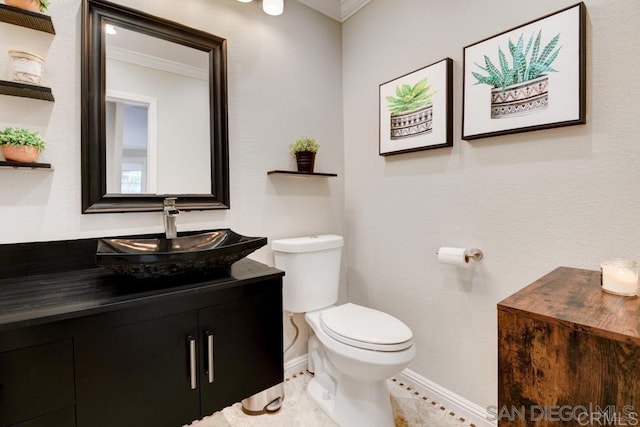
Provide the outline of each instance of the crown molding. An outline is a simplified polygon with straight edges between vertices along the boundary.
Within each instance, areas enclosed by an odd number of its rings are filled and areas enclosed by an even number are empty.
[[[372,0],[341,0],[341,8],[342,18],[341,22],[343,22],[360,10],[363,7]]]
[[[337,21],[342,23],[372,0],[297,0],[301,3]]]
[[[116,60],[158,70],[201,80],[207,81],[209,78],[208,70],[180,63],[130,50],[112,46],[107,50],[106,57],[110,59]]]

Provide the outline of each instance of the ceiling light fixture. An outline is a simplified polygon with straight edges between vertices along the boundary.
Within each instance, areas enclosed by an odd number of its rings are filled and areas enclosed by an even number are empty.
[[[265,13],[273,16],[277,16],[283,14],[284,4],[284,0],[262,0],[262,6]],[[249,3],[253,0],[237,0],[240,2],[245,3]]]
[[[270,15],[277,16],[283,14],[284,4],[284,0],[263,0],[263,11]]]

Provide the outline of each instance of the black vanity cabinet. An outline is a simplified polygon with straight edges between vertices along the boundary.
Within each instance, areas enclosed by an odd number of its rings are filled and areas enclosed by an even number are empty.
[[[13,425],[21,427],[51,426],[62,427],[71,427],[75,425],[73,408],[74,400],[73,365],[73,348],[71,340],[36,345],[0,353],[0,426]],[[21,423],[26,420],[30,422]]]
[[[282,312],[279,282],[257,284],[238,290],[242,294],[227,302],[196,310],[166,316],[77,338],[75,342],[75,349],[78,426],[102,427],[131,426],[177,427],[212,413],[282,381],[282,341],[277,338],[282,328]]]
[[[199,310],[200,337],[203,346],[199,382],[201,411],[201,415],[205,416],[283,381],[282,304],[281,292],[264,289],[223,305]],[[209,352],[209,341],[214,351]],[[209,370],[209,363],[213,364],[213,370]],[[213,354],[210,360],[208,354]]]
[[[94,268],[82,271],[0,279],[0,427],[125,427],[129,426],[178,427],[203,417],[283,381],[282,298],[282,272],[248,259],[233,264],[229,277],[197,282],[181,279],[177,281],[143,282],[118,277],[102,269]]]
[[[76,406],[78,426],[180,426],[199,417],[199,402],[197,392],[189,387],[189,355],[186,341],[188,335],[195,335],[196,317],[194,311],[164,317],[79,338],[75,342],[77,399]]]

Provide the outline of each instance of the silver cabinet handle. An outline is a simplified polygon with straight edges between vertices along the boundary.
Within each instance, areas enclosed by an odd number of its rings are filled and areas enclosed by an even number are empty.
[[[205,335],[207,338],[207,367],[208,383],[210,384],[214,382],[214,343],[213,338],[214,340],[213,334],[209,331],[205,331]]]
[[[195,390],[197,386],[196,374],[196,341],[193,336],[189,335],[187,338],[189,347],[190,369],[190,389]]]

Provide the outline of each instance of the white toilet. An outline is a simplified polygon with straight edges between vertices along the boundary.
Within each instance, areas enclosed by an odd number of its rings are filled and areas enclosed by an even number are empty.
[[[305,318],[313,332],[308,345],[308,370],[315,374],[308,386],[307,390],[316,402],[335,422],[344,427],[358,426],[389,427],[394,425],[393,415],[386,380],[404,369],[415,356],[416,350],[412,340],[412,331],[401,321],[388,314],[351,303],[337,306],[341,256],[343,237],[335,235],[314,236],[272,241],[276,267],[285,271],[283,290],[283,310],[295,313],[306,313]]]

